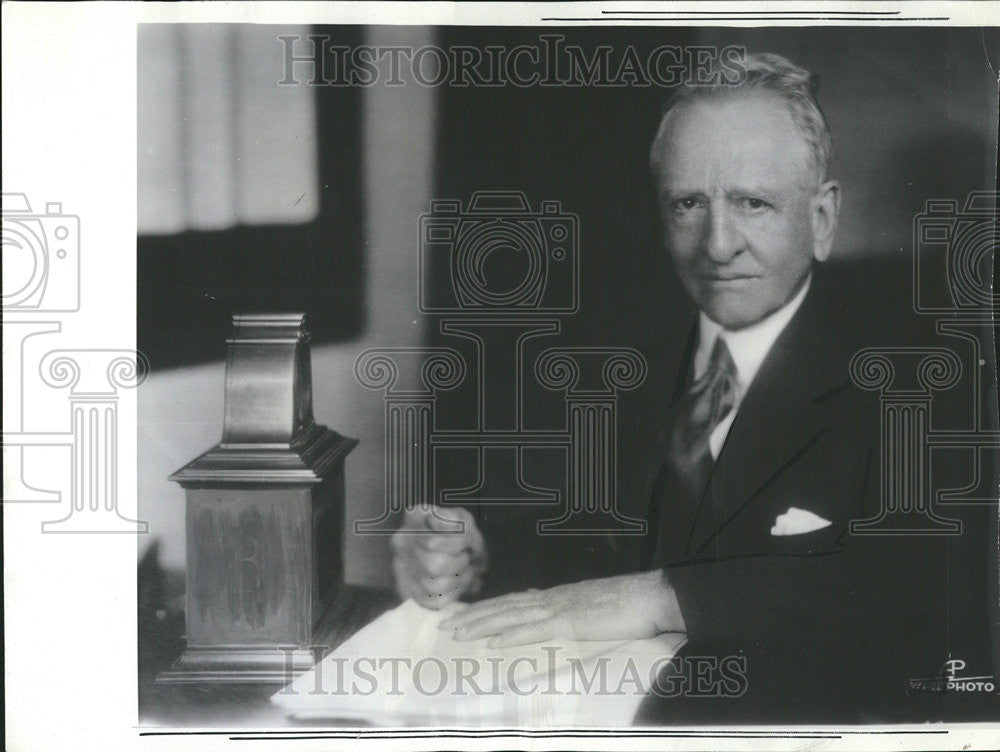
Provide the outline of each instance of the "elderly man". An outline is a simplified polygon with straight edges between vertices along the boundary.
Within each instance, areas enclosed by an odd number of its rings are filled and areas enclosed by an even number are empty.
[[[879,410],[871,395],[851,386],[847,365],[881,315],[830,285],[817,268],[831,252],[840,206],[840,187],[827,176],[832,141],[809,74],[778,55],[749,56],[744,80],[735,85],[680,90],[663,117],[651,153],[667,249],[697,310],[697,322],[679,352],[671,354],[675,380],[648,385],[673,396],[662,421],[647,513],[656,534],[651,562],[636,562],[636,572],[481,600],[443,623],[460,641],[485,637],[500,647],[570,635],[578,639],[630,639],[686,630],[690,642],[672,671],[680,676],[684,656],[736,657],[746,669],[747,689],[734,698],[693,691],[647,703],[640,720],[655,722],[785,722],[887,720],[948,716],[952,706],[910,693],[908,680],[934,673],[950,655],[946,635],[949,605],[980,599],[986,549],[977,549],[981,568],[960,581],[947,578],[956,561],[943,538],[852,536],[849,523],[879,514]],[[440,510],[465,522],[466,535],[400,536],[395,541],[397,583],[401,593],[430,606],[475,592],[488,568],[486,558],[505,555],[484,541],[471,514],[462,509]],[[979,631],[959,648],[988,658],[987,637]],[[987,623],[982,600],[972,618]],[[427,524],[414,514],[405,525]]]

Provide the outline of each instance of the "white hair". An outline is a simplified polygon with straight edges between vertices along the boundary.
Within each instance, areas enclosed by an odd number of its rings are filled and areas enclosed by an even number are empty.
[[[745,73],[736,83],[728,82],[725,71],[711,79],[717,82],[706,86],[680,86],[667,103],[650,154],[650,163],[657,176],[663,168],[662,162],[671,114],[690,101],[721,98],[742,92],[758,90],[772,92],[781,98],[809,150],[818,184],[825,180],[832,152],[832,142],[826,119],[816,97],[819,84],[816,76],[780,55],[769,53],[747,54],[743,66]]]

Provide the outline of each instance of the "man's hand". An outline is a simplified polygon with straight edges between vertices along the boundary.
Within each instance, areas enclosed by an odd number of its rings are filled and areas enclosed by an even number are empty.
[[[479,590],[486,567],[486,552],[483,538],[471,514],[462,507],[436,507],[432,510],[426,508],[409,510],[405,514],[403,526],[393,535],[391,542],[394,554],[393,563],[397,591],[403,599],[411,598],[419,604],[430,609],[439,609],[466,594],[473,594]]]
[[[465,641],[492,636],[487,645],[493,647],[515,646],[560,638],[580,640],[625,640],[649,638],[663,632],[685,630],[677,598],[660,570],[589,580],[544,590],[531,590],[490,599],[472,605],[442,622],[439,628],[453,631],[456,639]]]

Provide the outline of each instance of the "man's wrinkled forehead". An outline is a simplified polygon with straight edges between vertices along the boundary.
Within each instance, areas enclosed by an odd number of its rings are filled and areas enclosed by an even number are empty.
[[[685,190],[688,179],[701,183],[726,178],[740,182],[760,183],[777,182],[811,187],[816,182],[816,169],[810,148],[781,97],[768,91],[748,90],[685,101],[666,115],[660,135],[657,183],[658,189]]]

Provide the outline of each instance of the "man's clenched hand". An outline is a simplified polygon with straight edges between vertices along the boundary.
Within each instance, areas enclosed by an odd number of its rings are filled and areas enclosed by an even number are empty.
[[[661,570],[577,582],[544,590],[530,590],[477,602],[442,622],[439,628],[453,631],[456,639],[464,641],[491,636],[490,647],[506,647],[563,638],[578,640],[626,640],[648,638],[663,632],[684,630],[684,624],[676,597]]]
[[[403,599],[411,598],[426,608],[438,609],[466,594],[478,593],[486,567],[486,553],[484,541],[472,515],[462,507],[433,507],[408,510],[405,514],[403,526],[392,536],[393,562],[397,591]]]

